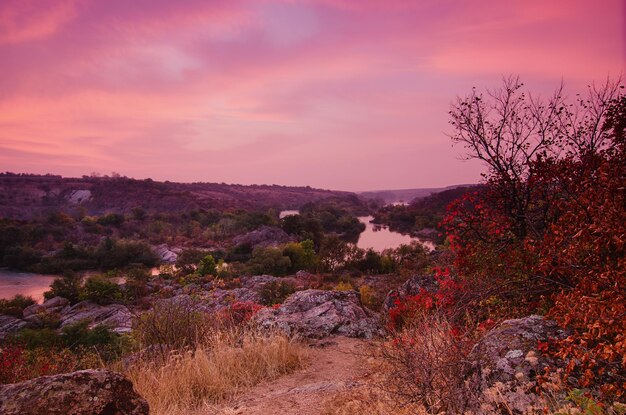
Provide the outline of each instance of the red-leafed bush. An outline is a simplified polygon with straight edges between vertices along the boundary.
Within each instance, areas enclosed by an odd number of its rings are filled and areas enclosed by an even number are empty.
[[[248,301],[246,302],[236,302],[220,312],[219,317],[226,325],[241,325],[247,323],[257,312],[264,307],[254,302]]]
[[[567,362],[563,377],[575,387],[584,387],[606,402],[626,394],[626,140],[626,99],[619,84],[608,82],[601,88],[590,87],[588,97],[579,96],[573,104],[566,101],[560,88],[548,101],[537,100],[523,91],[523,85],[515,78],[506,79],[503,88],[483,94],[474,92],[467,98],[459,99],[452,109],[453,140],[466,146],[469,158],[479,159],[487,165],[486,185],[480,193],[470,194],[451,205],[443,222],[452,250],[456,253],[455,266],[467,292],[467,310],[481,319],[485,318],[544,312],[572,331],[571,336],[555,344],[553,353]]]

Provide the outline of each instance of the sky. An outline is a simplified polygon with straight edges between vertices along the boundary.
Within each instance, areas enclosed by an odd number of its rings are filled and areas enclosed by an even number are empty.
[[[227,0],[0,0],[0,171],[59,174],[69,176],[118,173],[140,179],[296,185],[355,191],[439,186],[478,182],[483,168],[478,162],[462,161],[463,148],[451,144],[448,112],[454,98],[470,94],[472,86],[481,89],[499,86],[503,76],[518,74],[529,90],[548,96],[563,80],[568,94],[584,91],[588,84],[620,76],[626,67],[626,2],[622,0],[521,0],[517,1],[487,0],[318,0],[247,1]]]

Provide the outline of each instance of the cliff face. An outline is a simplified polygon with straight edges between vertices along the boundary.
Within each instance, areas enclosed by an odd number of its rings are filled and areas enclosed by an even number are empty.
[[[306,187],[292,187],[273,185],[253,185],[249,186],[212,183],[187,183],[157,182],[149,179],[139,180],[124,178],[98,178],[94,177],[72,178],[50,175],[26,175],[0,174],[0,217],[20,219],[29,219],[53,211],[71,211],[80,206],[88,214],[101,214],[107,212],[126,213],[137,206],[151,212],[169,212],[200,208],[207,209],[225,209],[230,208],[257,209],[261,208],[296,209],[306,203],[333,197],[350,195],[350,193],[317,189]]]

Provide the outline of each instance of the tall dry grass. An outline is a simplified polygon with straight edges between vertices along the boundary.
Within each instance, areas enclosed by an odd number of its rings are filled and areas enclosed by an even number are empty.
[[[152,359],[141,358],[126,369],[126,374],[133,383],[138,393],[148,400],[152,414],[161,415],[174,415],[203,410],[209,413],[217,411],[216,407],[246,389],[263,381],[270,380],[293,371],[303,366],[307,359],[306,347],[294,340],[280,334],[267,334],[248,327],[215,332],[209,335],[192,350],[171,353],[164,361],[161,357]]]
[[[257,384],[292,372],[305,365],[307,360],[307,348],[296,340],[279,333],[261,332],[248,325],[239,327],[224,328],[214,330],[195,341],[193,347],[169,352],[165,357],[160,353],[150,356],[141,356],[125,369],[126,376],[132,381],[138,393],[146,399],[150,405],[150,413],[158,415],[173,415],[194,413],[198,411],[205,413],[219,413],[218,406],[246,389]]]

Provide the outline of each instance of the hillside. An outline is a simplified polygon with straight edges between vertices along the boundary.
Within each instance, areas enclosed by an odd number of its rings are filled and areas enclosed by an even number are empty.
[[[170,212],[199,209],[216,209],[221,210],[231,208],[254,209],[296,209],[307,203],[340,196],[346,196],[352,193],[317,189],[306,187],[291,187],[275,185],[245,185],[217,183],[188,183],[160,182],[149,179],[139,180],[124,177],[104,178],[95,177],[69,178],[53,175],[28,175],[5,173],[0,175],[0,217],[19,219],[29,219],[51,211],[74,211],[78,207],[85,210],[85,214],[96,215],[112,212],[119,213],[127,213],[137,206],[148,212]]]
[[[418,188],[406,189],[384,190],[370,191],[358,192],[359,195],[368,199],[380,199],[387,203],[400,202],[404,202],[408,203],[416,199],[426,197],[436,193],[460,187],[471,186],[467,184],[460,184],[451,186],[436,188]]]

